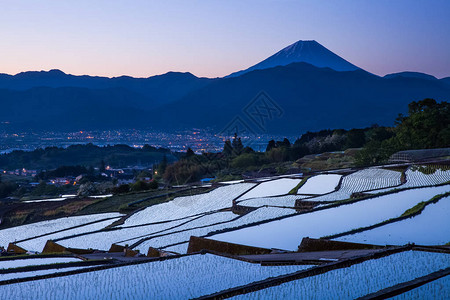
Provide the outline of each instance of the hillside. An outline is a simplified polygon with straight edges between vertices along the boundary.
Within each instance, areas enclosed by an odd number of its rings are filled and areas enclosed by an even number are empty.
[[[120,88],[96,90],[92,89],[72,87],[51,88],[45,87],[36,87],[25,91],[5,90],[0,90],[0,100],[1,104],[0,117],[1,122],[8,122],[8,126],[17,129],[47,129],[55,131],[77,129],[75,130],[94,129],[131,128],[137,125],[146,127],[149,113],[144,111],[150,107],[147,103],[147,99],[141,95]]]
[[[190,73],[171,72],[146,78],[135,78],[127,76],[114,77],[112,78],[86,75],[78,76],[67,74],[59,70],[51,70],[49,71],[36,71],[24,72],[14,75],[0,74],[0,89],[5,89],[22,91],[38,87],[60,88],[65,87],[71,87],[91,89],[122,89],[137,94],[142,98],[145,98],[148,103],[152,105],[159,105],[169,103],[178,99],[191,91],[199,88],[209,83],[213,79],[203,78],[199,78]]]
[[[165,126],[177,126],[195,127],[216,126],[217,130],[221,130],[237,116],[241,116],[254,131],[258,131],[258,127],[242,111],[260,91],[265,91],[283,111],[280,117],[272,116],[272,121],[265,122],[264,129],[269,132],[296,133],[327,128],[346,128],[370,126],[375,123],[382,125],[391,125],[398,113],[407,111],[407,103],[429,97],[442,101],[450,98],[450,87],[442,81],[403,77],[383,78],[373,75],[362,70],[340,72],[327,68],[318,68],[306,63],[294,63],[287,66],[253,71],[238,77],[220,79],[203,88],[191,93],[178,102],[166,106],[159,115],[159,122]],[[170,122],[176,118],[176,123]]]

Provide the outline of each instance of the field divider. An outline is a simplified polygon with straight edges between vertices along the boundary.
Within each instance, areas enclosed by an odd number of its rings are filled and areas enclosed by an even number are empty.
[[[446,246],[437,246],[419,245],[414,245],[413,250],[426,252],[441,253],[450,254],[450,246],[444,247]]]
[[[123,216],[118,220],[112,223],[106,227],[107,229],[110,228],[114,228],[116,226],[124,224],[126,220],[136,213],[146,208],[147,207],[143,207],[135,210],[134,211]]]
[[[177,193],[182,192],[188,191],[194,188],[192,187],[186,187],[188,188],[183,188],[179,190],[165,193],[164,194],[156,195],[133,201],[128,203],[127,204],[128,207],[150,200],[165,197],[170,196]]]
[[[357,298],[357,300],[374,300],[390,298],[399,295],[416,288],[436,280],[450,275],[450,266],[448,268],[437,271],[410,281],[405,282],[395,285],[361,297]]]
[[[69,257],[70,258],[77,257],[73,255],[75,254],[66,253],[68,254],[61,253],[57,253],[59,254],[35,254],[31,255],[27,254],[14,255],[10,256],[4,256],[0,257],[0,263],[6,261],[10,261],[28,259],[47,258],[61,258],[61,257],[65,258]]]
[[[306,185],[307,180],[312,177],[308,175],[301,179],[301,180],[295,187],[288,192],[288,194],[293,195],[298,195],[298,191],[305,183]]]

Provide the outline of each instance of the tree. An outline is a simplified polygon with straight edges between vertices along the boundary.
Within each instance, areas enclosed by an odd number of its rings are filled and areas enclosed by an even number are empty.
[[[174,183],[179,185],[197,181],[201,178],[202,173],[202,169],[198,162],[199,161],[195,161],[183,159],[172,164],[168,166],[164,175],[164,180],[167,182]]]
[[[167,157],[164,153],[164,155],[162,161],[158,164],[157,169],[157,173],[163,175],[166,169],[168,164]]]
[[[158,189],[159,185],[159,184],[157,180],[152,180],[152,181],[148,183],[149,190],[150,189]]]
[[[370,141],[378,141],[380,142],[388,139],[394,136],[394,132],[392,128],[381,127],[377,126],[372,126],[372,128],[368,131],[367,136],[367,140]]]
[[[91,166],[89,166],[87,170],[87,174],[90,175],[94,175],[95,171],[93,167]]]
[[[258,154],[256,153],[246,153],[248,154],[243,154],[234,158],[231,163],[232,168],[247,168],[251,166],[255,166],[259,164]]]
[[[365,130],[363,129],[352,129],[347,132],[347,139],[346,143],[344,147],[345,149],[352,148],[357,148],[364,147],[362,146],[366,143]]]
[[[6,181],[4,182],[0,182],[0,199],[3,198],[10,196],[18,187],[15,183]]]
[[[137,181],[133,184],[131,186],[131,190],[134,191],[141,191],[148,190],[149,188],[148,184],[146,182],[142,181],[138,180],[140,181]]]
[[[277,147],[268,152],[265,153],[267,158],[272,162],[282,162],[288,160],[289,156],[289,149],[285,147]]]
[[[151,175],[153,175],[151,171],[147,170],[143,170],[135,177],[139,179],[144,178],[150,178],[154,177]]]
[[[275,140],[273,140],[273,139],[269,141],[267,146],[266,148],[266,152],[268,152],[276,147]]]
[[[241,138],[237,136],[237,134],[236,132],[233,138],[232,144],[233,154],[234,156],[238,156],[238,155],[242,154],[244,147],[242,143]]]
[[[225,157],[228,157],[232,155],[233,153],[233,147],[230,140],[228,139],[227,139],[224,144],[224,147],[222,153]]]
[[[89,196],[93,195],[98,194],[98,192],[96,186],[91,182],[87,182],[87,183],[80,185],[80,186],[77,193],[78,196]]]
[[[237,133],[235,133],[232,141],[232,148],[235,149],[237,148],[237,142],[238,138]]]
[[[408,116],[399,115],[396,122],[397,126],[393,143],[395,143],[400,146],[399,150],[414,149],[424,149],[446,147],[450,144],[450,103],[446,102],[437,103],[434,99],[427,98],[421,101],[409,103]]]
[[[195,154],[193,150],[189,147],[186,152],[185,156],[184,157],[188,159],[195,156]]]
[[[378,164],[382,163],[388,160],[391,154],[395,152],[386,141],[383,142],[374,140],[369,142],[365,145],[361,151],[357,152],[355,156],[356,160],[356,164],[359,166],[364,166]]]
[[[368,134],[370,138],[369,142],[365,144],[363,149],[357,156],[357,165],[363,165],[378,164],[386,161],[394,153],[401,150],[424,149],[447,147],[450,145],[450,104],[446,102],[437,103],[434,99],[426,99],[416,102],[411,102],[408,107],[408,116],[399,115],[396,121],[396,127],[393,131],[393,136],[387,139],[392,133],[389,129],[375,128]]]
[[[52,195],[56,195],[59,194],[60,190],[59,188],[54,185],[46,184],[45,181],[41,181],[33,190],[31,194],[35,196],[48,195],[48,196]]]
[[[294,160],[304,157],[306,155],[310,154],[309,148],[305,145],[301,144],[303,145],[293,144],[295,145],[291,148],[290,153],[291,159]]]
[[[278,147],[282,147],[289,148],[291,145],[290,141],[286,138],[284,138],[283,141],[277,141],[276,144],[277,149]]]
[[[117,187],[114,187],[112,190],[113,194],[119,194],[128,193],[130,190],[130,186],[127,184],[123,184]]]
[[[244,154],[253,153],[255,152],[251,147],[247,146],[243,149],[243,152]]]
[[[48,171],[44,171],[40,173],[36,176],[36,179],[46,180],[47,179],[58,177],[62,177],[71,176],[75,177],[79,175],[86,174],[88,173],[88,170],[83,166],[78,166],[61,166],[53,170]]]
[[[242,152],[244,148],[243,144],[242,143],[241,138],[239,137],[234,148],[234,151],[236,155],[238,155],[242,154]]]

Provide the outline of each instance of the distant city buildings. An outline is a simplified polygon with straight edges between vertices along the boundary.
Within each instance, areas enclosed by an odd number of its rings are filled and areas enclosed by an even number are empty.
[[[20,176],[27,176],[34,177],[38,174],[37,170],[30,170],[23,168],[22,169],[8,170],[4,170],[0,169],[0,173],[3,174],[13,175]]]
[[[127,129],[123,130],[97,131],[55,132],[14,132],[0,131],[0,154],[7,153],[17,150],[26,150],[30,151],[39,148],[43,148],[51,146],[66,147],[76,144],[81,144],[92,143],[96,145],[101,146],[120,144],[125,144],[137,148],[142,148],[145,144],[158,148],[166,148],[178,152],[184,152],[190,147],[195,153],[210,152],[219,152],[223,150],[224,140],[231,137],[220,136],[212,130],[206,130],[194,129],[171,133],[163,132],[157,132],[149,130],[140,130]],[[269,140],[281,140],[286,136],[278,136],[267,134],[262,134],[251,136],[241,136],[244,146],[249,146],[258,151],[265,151],[267,144]],[[295,141],[296,137],[287,137],[291,142]]]

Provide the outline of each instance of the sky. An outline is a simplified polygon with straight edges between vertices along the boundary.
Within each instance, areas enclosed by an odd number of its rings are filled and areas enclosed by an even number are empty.
[[[84,74],[111,77],[125,75],[137,77],[147,77],[172,71],[189,72],[201,77],[221,77],[242,69],[246,69],[298,40],[316,40],[330,50],[354,64],[372,73],[379,75],[403,71],[414,71],[427,73],[440,78],[450,76],[450,0],[382,0],[370,1],[356,0],[326,1],[252,0],[178,0],[126,0],[0,0],[0,73],[14,74],[25,71],[59,69],[67,73],[79,75]]]

